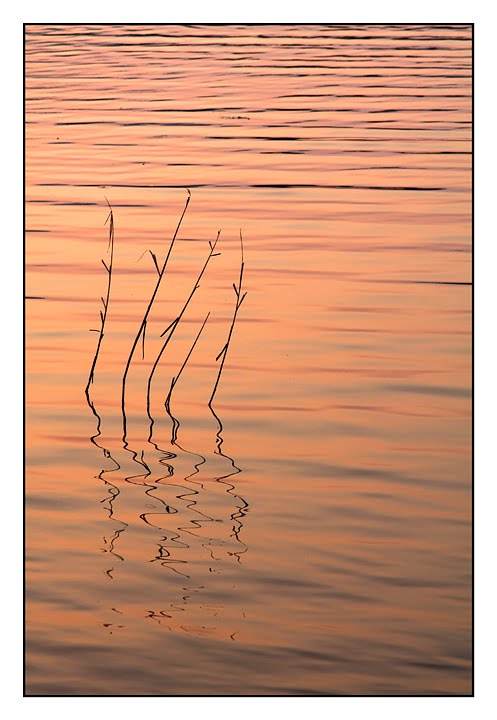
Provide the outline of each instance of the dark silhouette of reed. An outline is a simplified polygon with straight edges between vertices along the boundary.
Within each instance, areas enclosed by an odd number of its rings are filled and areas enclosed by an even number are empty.
[[[188,510],[199,516],[186,527],[179,527],[159,543],[159,551],[154,559],[168,565],[185,561],[173,560],[166,544],[173,541],[176,546],[189,547],[179,539],[182,533],[188,532],[208,542],[206,548],[214,538],[204,534],[213,518],[198,508],[200,493],[204,489],[202,481],[194,479],[206,461],[205,455],[182,448],[177,439],[180,424],[170,410],[173,392],[200,338],[210,315],[208,312],[192,343],[183,363],[172,378],[164,404],[166,412],[172,422],[170,442],[176,452],[161,449],[152,439],[154,421],[150,413],[150,403],[153,377],[165,350],[200,285],[201,280],[212,257],[221,254],[215,251],[221,231],[217,233],[216,239],[209,242],[210,250],[199,272],[196,280],[178,315],[161,334],[164,341],[152,367],[147,383],[146,404],[150,425],[149,443],[161,454],[159,462],[165,466],[166,474],[154,481],[148,480],[152,472],[145,459],[143,450],[133,450],[125,439],[127,430],[125,401],[127,376],[137,347],[141,341],[143,355],[148,319],[168,265],[171,253],[191,198],[190,190],[164,261],[160,268],[155,254],[150,250],[158,278],[126,362],[122,378],[121,406],[123,435],[122,439],[123,449],[131,454],[133,462],[140,466],[141,472],[123,478],[127,484],[145,486],[145,494],[162,506],[162,512],[142,512],[139,518],[148,525],[160,529],[160,516],[177,514],[178,510],[156,494],[161,480],[168,482],[175,472],[169,461],[178,456],[177,452],[184,452],[199,459],[194,464],[194,471],[184,478],[184,482],[198,484],[200,490],[180,485],[182,492],[176,495],[177,499],[186,501]],[[97,421],[96,434],[89,440],[103,451],[104,456],[114,462],[115,468],[102,470],[98,476],[107,487],[108,495],[104,500],[109,518],[120,525],[109,540],[104,538],[106,551],[122,561],[122,556],[114,550],[119,537],[128,525],[114,516],[113,504],[121,492],[117,484],[110,481],[108,474],[122,468],[108,449],[99,443],[101,419],[91,399],[90,392],[105,330],[111,291],[114,251],[114,220],[112,207],[106,198],[108,206],[109,237],[108,250],[110,257],[108,264],[101,260],[108,274],[106,298],[102,297],[103,311],[100,311],[101,325],[96,351],[92,363],[85,391],[87,402]],[[229,471],[215,477],[215,482],[224,485],[227,493],[233,497],[236,507],[235,511],[230,513],[232,529],[231,535],[239,544],[240,550],[228,553],[240,560],[240,555],[247,550],[239,536],[249,504],[236,493],[235,486],[227,479],[241,472],[233,459],[221,451],[223,426],[213,407],[214,399],[221,379],[239,310],[246,295],[243,291],[244,261],[242,235],[240,230],[241,266],[237,285],[233,283],[236,300],[233,315],[225,344],[216,358],[220,363],[208,405],[219,426],[216,436],[216,454],[223,456],[230,463]],[[113,567],[106,572],[112,578]]]
[[[232,336],[239,309],[240,308],[247,293],[241,295],[242,289],[244,266],[243,241],[241,230],[240,231],[241,261],[240,273],[237,287],[233,282],[233,287],[236,297],[236,301],[235,308],[227,340],[224,346],[216,358],[216,362],[222,357],[218,373],[212,393],[208,402],[209,407],[212,409],[212,404],[219,384]]]
[[[172,239],[165,259],[161,269],[158,273],[158,278],[154,290],[150,299],[139,329],[134,341],[128,358],[126,364],[122,380],[122,390],[121,403],[123,423],[123,441],[126,442],[126,432],[127,426],[125,408],[125,398],[126,380],[132,359],[140,338],[143,333],[143,347],[145,340],[146,328],[148,317],[152,307],[163,277],[178,233],[190,201],[191,195],[189,189],[184,208]],[[151,253],[157,270],[159,268],[154,254]]]
[[[104,476],[121,469],[120,465],[111,454],[108,450],[104,449],[104,456],[112,460],[116,467],[112,469],[102,469],[97,477],[107,486],[108,494],[101,502],[108,515],[108,519],[121,525],[115,529],[110,540],[103,536],[104,546],[103,550],[124,563],[124,557],[116,551],[115,546],[120,536],[128,528],[128,523],[121,519],[114,517],[114,503],[121,492],[117,486]],[[114,579],[112,574],[114,567],[106,569],[105,573],[110,579]],[[94,442],[98,447],[102,447],[98,443]]]
[[[221,231],[218,231],[216,238],[214,242],[209,241],[210,251],[201,269],[194,285],[179,314],[171,324],[161,333],[161,337],[166,336],[163,344],[154,362],[148,379],[147,388],[147,414],[153,426],[153,420],[150,414],[150,399],[152,380],[161,358],[177,327],[197,289],[200,287],[199,283],[208,265],[211,258],[220,255],[220,253],[216,253],[215,249],[220,236]],[[206,320],[202,327],[203,330]],[[177,378],[172,380],[175,382]],[[173,391],[171,387],[170,393]]]
[[[221,357],[221,361],[215,383],[209,400],[208,405],[219,426],[217,434],[217,444],[219,454],[223,454],[220,449],[223,442],[222,434],[223,426],[221,420],[214,410],[213,403],[214,398],[217,391],[225,363],[235,324],[239,310],[247,293],[247,292],[242,293],[243,278],[244,270],[244,258],[242,233],[240,229],[240,239],[241,261],[240,272],[237,286],[233,282],[233,287],[236,297],[236,302],[231,324],[226,342],[222,349],[216,358],[217,362]],[[236,467],[233,461],[233,466]]]
[[[201,327],[178,373],[172,378],[170,388],[164,404],[167,412],[173,423],[173,426],[171,440],[172,444],[176,440],[179,423],[177,419],[172,414],[170,408],[170,403],[172,392],[184,369],[198,341],[208,319],[210,314],[210,311],[205,318]],[[149,396],[147,396],[147,401],[149,400]]]
[[[146,333],[147,321],[162,281],[180,228],[191,198],[190,189],[188,195],[164,261],[160,270],[155,253],[150,251],[158,276],[157,280],[126,362],[122,379],[121,403],[123,434],[123,442],[126,450],[127,424],[125,402],[127,376],[137,347],[141,337],[143,355]],[[109,306],[112,277],[114,250],[114,220],[112,207],[106,197],[109,208],[109,214],[106,220],[109,224],[109,243],[110,257],[109,266],[102,258],[102,262],[108,274],[107,294],[105,300],[102,296],[103,308],[100,312],[101,324],[97,346],[91,367],[85,391],[88,404],[100,423],[100,419],[94,408],[89,391],[94,379],[95,370],[101,346],[105,333],[105,325]],[[218,231],[215,242],[209,241],[210,250],[193,287],[179,314],[160,335],[166,337],[152,367],[147,384],[146,403],[148,416],[151,422],[149,440],[152,435],[153,419],[150,414],[150,400],[152,380],[165,349],[170,341],[199,285],[211,258],[221,254],[215,252],[221,231]],[[236,300],[233,316],[226,342],[215,360],[221,360],[218,372],[208,404],[211,411],[218,421],[219,427],[217,444],[219,448],[223,440],[220,435],[222,424],[214,409],[213,404],[223,371],[238,313],[247,293],[242,294],[244,267],[243,238],[240,230],[241,263],[238,284],[233,283]],[[169,411],[172,392],[198,340],[207,320],[207,316],[186,358],[177,375],[173,377],[165,403],[166,410],[173,422],[172,440],[174,445],[178,423]]]
[[[113,264],[114,242],[114,226],[113,211],[109,202],[106,197],[106,201],[109,208],[109,214],[104,224],[109,223],[109,233],[108,252],[110,249],[110,257],[108,267],[103,258],[101,261],[105,268],[108,274],[108,282],[106,299],[101,298],[103,305],[103,313],[100,309],[101,326],[100,330],[91,330],[99,333],[99,336],[95,353],[90,371],[88,381],[85,390],[88,403],[94,413],[94,410],[89,393],[89,389],[94,380],[94,373],[101,345],[103,339],[110,297]]]

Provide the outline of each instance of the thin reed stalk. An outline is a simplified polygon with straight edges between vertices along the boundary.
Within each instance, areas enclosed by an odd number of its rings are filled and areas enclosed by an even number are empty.
[[[94,373],[98,358],[102,341],[104,336],[105,325],[109,303],[111,287],[113,262],[114,248],[114,226],[113,211],[109,202],[106,197],[106,201],[109,208],[109,214],[104,224],[109,223],[109,235],[108,252],[110,249],[110,257],[108,267],[103,258],[101,261],[107,271],[108,277],[107,292],[105,300],[101,298],[103,305],[103,312],[100,310],[101,325],[98,341],[96,350],[91,367],[87,384],[85,390],[85,392],[89,406],[93,409],[89,393],[90,386],[94,381]]]
[[[208,404],[212,412],[220,424],[220,428],[223,429],[220,421],[213,409],[212,404],[220,381],[232,336],[238,312],[247,293],[246,291],[242,296],[242,288],[244,268],[244,263],[243,242],[241,230],[240,231],[241,263],[238,285],[233,284],[233,288],[236,296],[236,301],[235,308],[231,324],[226,343],[216,358],[217,361],[222,358],[215,383]]]
[[[188,190],[188,196],[182,213],[170,244],[168,252],[158,276],[157,282],[149,302],[137,334],[134,340],[125,368],[122,381],[122,391],[121,402],[123,422],[123,439],[125,442],[127,426],[125,410],[125,396],[126,380],[132,359],[141,335],[143,334],[143,346],[144,346],[146,327],[149,314],[158,291],[163,277],[178,233],[183,219],[189,204],[191,196],[190,190]],[[155,256],[152,254],[156,268],[158,267]]]
[[[177,375],[172,378],[170,388],[164,404],[167,412],[173,423],[171,438],[171,442],[174,444],[177,438],[177,433],[180,423],[172,414],[170,408],[170,403],[172,392],[184,369],[198,341],[211,312],[208,312],[196,337]]]
[[[160,351],[157,356],[149,376],[147,386],[147,413],[150,419],[153,421],[150,415],[150,397],[152,380],[164,351],[171,339],[194,294],[199,287],[200,281],[206,269],[211,258],[221,254],[215,252],[216,246],[220,236],[221,231],[218,231],[217,236],[214,242],[209,241],[210,251],[201,269],[194,285],[181,311],[174,321],[161,333],[161,337],[168,333]]]

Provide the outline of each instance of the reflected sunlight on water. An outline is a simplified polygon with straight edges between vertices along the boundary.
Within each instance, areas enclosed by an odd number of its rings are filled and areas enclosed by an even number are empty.
[[[26,26],[26,439],[27,443],[26,530],[26,685],[28,695],[322,694],[469,694],[471,685],[471,27],[463,25],[211,26],[135,25]],[[185,203],[187,187],[193,194],[147,324],[144,358],[140,342],[130,368],[126,396],[126,437],[123,443],[121,396],[123,369],[158,277],[151,250],[161,267]],[[107,274],[99,258],[109,262],[106,198],[112,204],[115,226],[114,264],[105,331],[91,388],[92,412],[84,392],[96,347]],[[213,257],[154,375],[148,414],[145,402],[147,379],[163,341],[160,335],[179,314],[220,228],[219,257]],[[239,229],[243,229],[246,297],[236,323],[212,413],[208,404],[233,315],[240,264]],[[163,406],[172,383],[208,312],[209,318],[170,399],[178,435]]]

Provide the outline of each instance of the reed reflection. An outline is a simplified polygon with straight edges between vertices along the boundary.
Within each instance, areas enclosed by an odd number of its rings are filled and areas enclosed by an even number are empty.
[[[166,337],[150,370],[144,403],[148,420],[148,434],[144,431],[147,425],[141,423],[132,438],[128,428],[125,391],[127,375],[135,349],[141,337],[144,355],[147,319],[190,198],[190,193],[162,268],[158,269],[157,257],[152,253],[158,276],[156,286],[131,349],[122,380],[121,413],[122,436],[118,439],[115,432],[119,424],[117,417],[105,417],[113,431],[103,437],[102,419],[90,394],[104,331],[111,286],[112,262],[106,268],[109,275],[107,297],[101,317],[101,330],[85,393],[88,404],[97,421],[97,430],[90,440],[114,466],[102,469],[97,476],[105,485],[106,493],[101,502],[113,529],[103,537],[102,550],[112,559],[104,572],[109,579],[115,580],[138,558],[142,565],[142,573],[149,574],[148,566],[163,568],[192,583],[182,588],[181,600],[168,603],[171,610],[148,611],[146,616],[159,622],[186,610],[191,593],[205,588],[205,579],[222,572],[222,563],[235,560],[238,564],[247,547],[243,540],[243,520],[248,510],[248,503],[238,492],[232,479],[241,472],[234,459],[223,451],[222,423],[213,406],[213,400],[220,382],[238,311],[242,302],[243,248],[240,232],[241,266],[238,285],[233,284],[236,302],[226,341],[215,361],[220,362],[212,392],[206,404],[218,424],[206,447],[202,442],[189,448],[181,439],[181,422],[172,412],[172,396],[199,341],[211,313],[207,313],[183,361],[173,376],[163,404],[165,412],[154,418],[151,411],[152,381],[165,349],[182,318],[212,257],[220,254],[215,252],[220,233],[210,245],[210,251],[180,312],[161,335]],[[114,221],[111,207],[110,249],[114,248]]]
[[[128,562],[135,563],[137,555],[142,563],[166,569],[192,583],[194,587],[204,588],[213,582],[208,579],[223,571],[223,563],[235,561],[240,564],[242,555],[249,550],[243,539],[243,523],[249,507],[247,500],[240,495],[232,478],[242,472],[232,458],[220,450],[217,433],[210,449],[202,452],[183,447],[178,440],[179,422],[175,437],[169,441],[171,450],[165,449],[154,437],[140,450],[113,442],[114,448],[105,447],[98,433],[90,439],[112,465],[101,470],[97,476],[105,486],[106,492],[101,501],[112,529],[103,538],[102,550],[109,555],[110,562],[104,571],[110,580],[119,580],[119,571]],[[190,594],[181,596],[185,605]],[[124,539],[131,533],[127,543]],[[172,598],[170,606],[176,605]],[[182,610],[187,609],[180,603]]]
[[[248,502],[236,492],[236,486],[227,479],[241,472],[233,458],[222,451],[218,428],[213,449],[201,452],[199,448],[191,449],[180,443],[181,423],[172,413],[170,403],[172,389],[178,380],[208,318],[206,318],[183,365],[173,381],[165,404],[167,413],[171,421],[169,451],[160,446],[153,433],[153,421],[150,426],[149,445],[153,447],[158,463],[163,463],[165,458],[175,457],[176,471],[169,463],[170,473],[157,479],[161,486],[174,487],[181,490],[176,496],[179,502],[175,508],[178,513],[175,524],[175,536],[166,536],[160,545],[158,557],[154,558],[166,567],[177,561],[171,550],[178,550],[180,542],[183,548],[198,544],[207,551],[212,559],[221,559],[224,549],[226,557],[235,557],[238,561],[247,548],[239,536],[243,526],[242,519],[247,512]],[[183,466],[181,473],[182,480],[180,485],[173,479],[179,475],[179,465]],[[146,521],[157,526],[149,517],[143,517]]]
[[[186,584],[182,586],[179,598],[148,612],[146,617],[161,626],[200,636],[218,634],[219,622],[223,614],[223,605],[206,602],[205,596],[215,583],[213,578],[222,571],[224,563],[234,560],[241,563],[241,557],[248,549],[242,538],[243,520],[248,510],[248,503],[236,490],[236,486],[226,479],[241,472],[231,457],[219,451],[216,437],[214,450],[200,452],[198,448],[194,451],[181,445],[178,439],[181,423],[176,417],[169,442],[175,456],[174,464],[168,462],[171,472],[155,479],[156,487],[174,501],[174,523],[162,513],[148,512],[139,515],[145,522],[161,531],[161,536],[156,545],[156,553],[151,562],[173,571],[175,575],[185,577]],[[149,444],[155,449],[150,452],[150,460],[154,459],[160,464],[173,453],[161,447],[152,437]],[[236,632],[227,631],[227,635],[233,639]]]
[[[101,429],[102,419],[92,402],[90,406],[97,419],[97,432],[89,439],[113,465],[101,469],[97,476],[106,487],[107,494],[101,500],[109,520],[117,525],[103,540],[103,550],[122,563],[126,556],[117,549],[125,530],[139,519],[149,528],[160,531],[161,536],[155,540],[155,550],[149,560],[190,578],[190,571],[186,572],[189,557],[199,560],[198,549],[207,551],[209,559],[217,560],[233,557],[239,562],[247,548],[241,536],[244,518],[248,509],[248,503],[236,490],[236,485],[228,479],[242,473],[234,459],[223,451],[222,424],[219,417],[215,415],[219,423],[212,448],[203,451],[186,448],[179,442],[180,421],[175,417],[169,440],[169,449],[163,448],[151,434],[143,447],[134,449],[128,442],[109,437],[103,443]],[[133,509],[131,521],[124,519],[120,510],[131,505]],[[112,580],[115,568],[112,567],[105,571]],[[143,488],[143,493],[136,494],[135,488]],[[130,461],[138,470],[133,471]]]

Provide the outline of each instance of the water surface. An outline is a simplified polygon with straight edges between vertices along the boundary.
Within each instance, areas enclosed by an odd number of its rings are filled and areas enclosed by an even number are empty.
[[[469,694],[471,684],[471,28],[463,25],[214,26],[134,25],[28,25],[26,31],[26,442],[26,692],[31,695]],[[127,433],[123,443],[121,383],[125,362],[158,276],[149,249],[163,262],[187,195],[193,194],[147,327],[144,357],[139,346],[130,370],[126,396]],[[178,314],[220,228],[219,257],[213,258],[155,374],[148,417],[145,400],[147,379],[162,342],[160,334]],[[106,327],[91,389],[92,413],[84,392],[97,343],[108,259],[108,199],[115,221],[114,267]],[[239,312],[212,414],[208,404],[232,318],[240,266],[239,229],[244,237],[246,298]],[[175,445],[163,401],[208,312],[210,317],[171,397],[171,410],[180,423]]]

